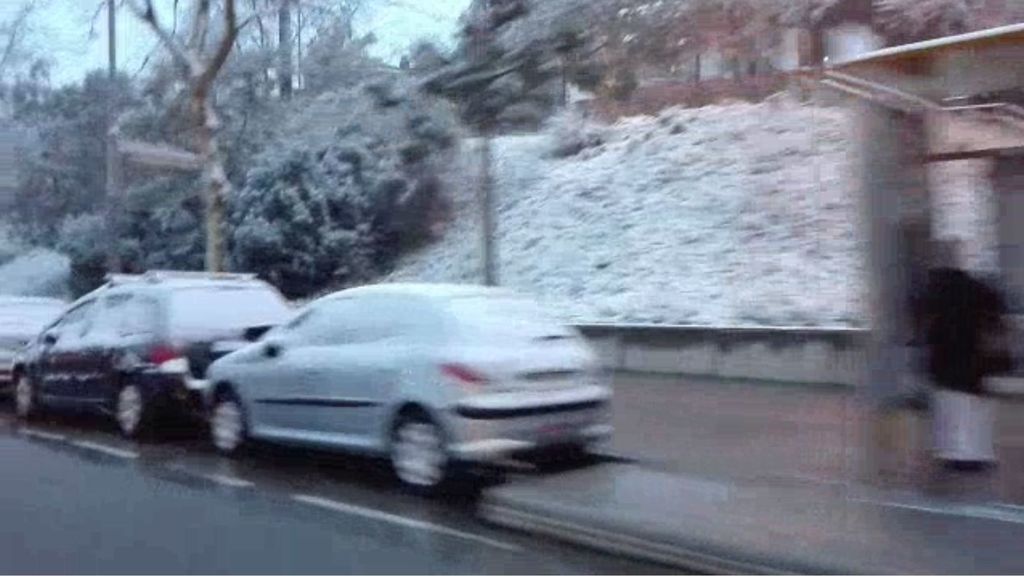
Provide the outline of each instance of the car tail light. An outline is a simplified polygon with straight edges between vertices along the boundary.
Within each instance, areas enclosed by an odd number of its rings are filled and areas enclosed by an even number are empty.
[[[148,358],[149,362],[156,365],[161,365],[174,360],[181,358],[182,354],[172,346],[166,345],[156,345],[150,350]]]
[[[458,384],[471,387],[480,386],[487,383],[488,379],[477,371],[464,365],[458,364],[445,364],[441,366],[441,372],[448,378],[454,381]]]
[[[160,372],[168,374],[181,375],[186,375],[190,373],[190,365],[188,360],[180,351],[173,347],[168,345],[157,345],[150,350],[148,360],[157,367]]]

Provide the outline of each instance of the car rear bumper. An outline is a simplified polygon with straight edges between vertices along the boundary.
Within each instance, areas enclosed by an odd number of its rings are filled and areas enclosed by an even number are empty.
[[[543,439],[539,438],[526,439],[506,438],[494,438],[469,441],[456,444],[451,447],[451,453],[457,459],[463,461],[488,463],[493,462],[517,455],[526,454],[554,446],[563,445],[590,445],[609,438],[613,432],[613,427],[609,424],[595,424],[578,429],[570,434],[564,434],[554,438]]]
[[[190,386],[187,378],[177,375],[154,371],[144,373],[137,376],[137,380],[148,400],[160,409],[186,413],[201,413],[205,407],[203,392]]]
[[[461,460],[480,462],[490,462],[526,452],[532,452],[559,445],[590,445],[606,439],[612,435],[610,404],[610,393],[603,387],[589,386],[573,389],[535,393],[496,394],[469,398],[453,407],[453,432],[457,440],[450,449],[454,457]]]

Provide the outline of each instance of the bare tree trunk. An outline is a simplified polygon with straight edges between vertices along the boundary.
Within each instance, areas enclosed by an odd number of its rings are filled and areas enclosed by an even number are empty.
[[[205,257],[207,272],[219,272],[224,270],[225,258],[223,231],[226,198],[230,192],[231,185],[224,168],[224,159],[219,143],[220,120],[208,98],[200,92],[194,92],[192,96],[192,108],[199,121],[196,144],[204,166],[205,193],[204,197],[205,213]]]
[[[292,8],[292,0],[280,0],[279,13],[279,43],[278,48],[280,73],[279,78],[279,84],[281,97],[286,100],[291,98],[293,89],[292,34],[291,18]]]
[[[479,185],[479,199],[481,211],[482,255],[484,284],[488,286],[495,286],[499,284],[497,259],[496,232],[496,207],[493,192],[492,153],[492,133],[488,131],[482,134],[480,148],[480,155],[481,171]]]
[[[205,202],[206,265],[207,271],[216,272],[224,270],[225,258],[223,227],[226,199],[231,189],[224,165],[224,158],[219,143],[220,122],[211,102],[217,77],[232,51],[239,32],[235,0],[223,0],[224,30],[215,50],[207,59],[203,57],[209,26],[212,0],[198,0],[189,41],[183,44],[159,24],[152,0],[127,0],[127,5],[140,19],[147,23],[165,47],[190,87],[190,107],[196,126],[196,145],[203,164],[203,174],[206,185]]]

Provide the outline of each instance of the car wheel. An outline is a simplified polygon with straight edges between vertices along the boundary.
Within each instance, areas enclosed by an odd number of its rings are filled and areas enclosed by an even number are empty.
[[[212,410],[210,420],[210,429],[211,441],[218,452],[225,455],[235,455],[241,452],[247,440],[247,424],[244,409],[237,397],[233,393],[219,393]]]
[[[394,427],[390,453],[391,464],[396,476],[407,488],[422,494],[436,494],[450,479],[450,461],[446,447],[445,436],[442,429],[425,414],[408,414],[400,417]]]
[[[16,379],[14,392],[15,408],[17,417],[24,420],[31,418],[37,412],[35,389],[30,377],[26,375],[18,375]]]
[[[128,438],[137,438],[146,430],[149,418],[149,406],[141,389],[137,385],[129,384],[121,387],[116,400],[115,415],[119,429],[122,435]]]

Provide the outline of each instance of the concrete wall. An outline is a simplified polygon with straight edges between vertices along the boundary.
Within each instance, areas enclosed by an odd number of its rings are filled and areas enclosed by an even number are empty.
[[[859,330],[845,329],[763,328],[685,326],[597,325],[578,326],[598,352],[605,366],[610,369],[665,374],[691,375],[800,383],[857,386],[862,379],[863,361],[862,342],[867,333]]]

